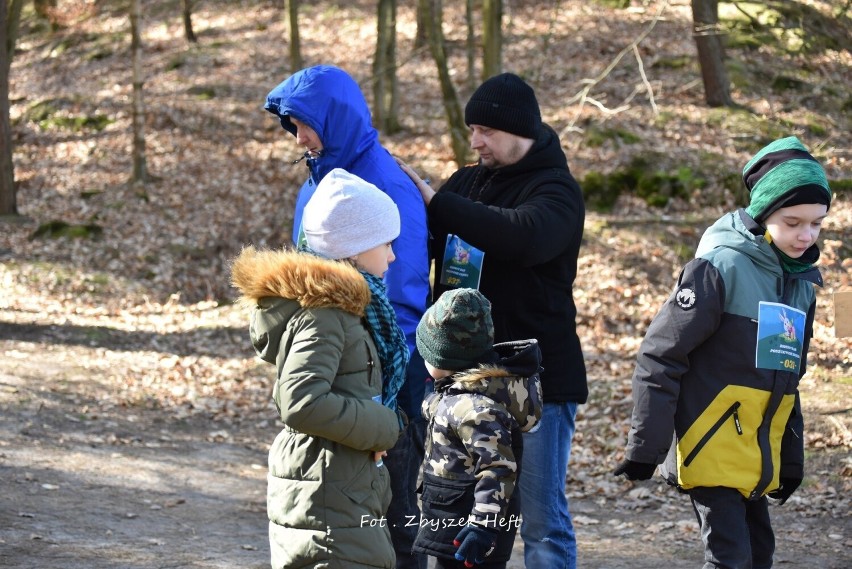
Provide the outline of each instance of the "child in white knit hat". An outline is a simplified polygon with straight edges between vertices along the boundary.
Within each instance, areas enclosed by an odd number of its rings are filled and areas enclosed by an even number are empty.
[[[272,568],[337,564],[348,567],[395,567],[395,555],[384,516],[391,499],[389,476],[380,459],[384,451],[396,443],[402,424],[396,409],[396,397],[408,360],[408,350],[386,296],[382,276],[394,258],[391,243],[400,233],[400,219],[395,203],[375,186],[340,168],[325,176],[304,211],[303,223],[307,244],[298,250],[260,251],[247,246],[233,263],[232,282],[241,294],[241,301],[252,306],[250,333],[253,346],[260,357],[278,368],[273,397],[284,427],[270,448],[267,502]]]

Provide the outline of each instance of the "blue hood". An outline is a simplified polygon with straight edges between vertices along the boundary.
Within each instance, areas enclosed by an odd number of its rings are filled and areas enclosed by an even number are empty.
[[[378,134],[373,126],[369,108],[357,83],[344,71],[334,66],[318,65],[297,72],[274,88],[267,96],[264,108],[278,117],[283,128],[295,136],[296,128],[290,120],[291,116],[308,125],[316,132],[323,145],[322,155],[311,161],[310,168],[315,184],[334,168],[341,168],[351,171],[354,163],[378,141]]]

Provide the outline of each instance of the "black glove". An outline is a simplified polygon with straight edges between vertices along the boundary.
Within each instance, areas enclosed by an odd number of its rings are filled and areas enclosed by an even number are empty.
[[[780,488],[768,493],[768,496],[779,501],[778,505],[783,505],[787,500],[802,483],[802,478],[780,477]]]
[[[489,528],[474,524],[468,524],[458,533],[453,543],[458,549],[455,554],[455,558],[460,561],[464,561],[464,565],[469,568],[484,561],[486,556],[490,554],[496,543],[497,531]]]
[[[637,480],[647,480],[652,477],[656,468],[656,464],[643,463],[625,459],[618,465],[613,474],[617,476],[624,474],[628,480],[634,481]]]

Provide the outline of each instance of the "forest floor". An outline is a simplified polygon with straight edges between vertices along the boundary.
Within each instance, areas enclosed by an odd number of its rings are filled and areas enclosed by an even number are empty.
[[[0,566],[33,569],[49,566],[60,569],[262,568],[268,566],[265,503],[266,452],[277,431],[272,407],[256,396],[268,389],[271,371],[260,367],[257,377],[245,377],[250,391],[206,401],[196,395],[191,405],[162,405],[148,398],[132,402],[130,374],[139,373],[186,376],[203,352],[192,346],[218,347],[230,359],[247,359],[245,327],[232,325],[231,315],[217,315],[218,308],[208,308],[210,327],[179,334],[120,331],[117,319],[89,327],[37,321],[33,314],[0,312],[0,485]],[[566,488],[577,533],[580,566],[592,569],[686,569],[700,566],[702,558],[697,526],[687,500],[657,480],[634,484],[612,477],[629,410],[626,379],[591,376],[591,400],[579,411],[578,433]],[[809,446],[806,484],[784,506],[771,508],[778,543],[777,564],[781,567],[846,569],[852,562],[849,519],[851,466],[848,438],[828,448]],[[848,408],[848,390],[810,381],[803,386],[810,441],[848,435]],[[236,413],[237,398],[253,399],[258,409]],[[524,567],[520,539],[509,569]],[[152,367],[136,354],[161,353],[160,363]]]
[[[186,45],[176,2],[147,2],[144,21],[148,167],[159,179],[144,186],[129,186],[131,135],[129,37],[125,3],[68,1],[63,28],[50,33],[27,12],[22,23],[10,84],[20,217],[0,220],[0,567],[69,569],[256,568],[268,566],[265,505],[266,452],[279,427],[269,395],[274,372],[252,356],[244,311],[233,305],[227,265],[243,244],[276,247],[285,242],[295,192],[306,171],[289,163],[301,152],[262,105],[266,93],[288,74],[283,13],[277,2],[208,0],[197,5],[194,21],[200,43]],[[806,423],[806,479],[787,505],[771,508],[778,544],[778,567],[852,568],[852,338],[836,337],[833,293],[852,289],[852,197],[850,190],[852,55],[847,47],[783,51],[764,34],[759,46],[730,45],[726,55],[738,109],[708,109],[703,103],[687,0],[634,2],[629,10],[614,10],[592,2],[542,4],[521,0],[506,3],[504,66],[533,82],[546,120],[558,130],[577,179],[621,170],[643,156],[661,171],[676,172],[687,191],[658,209],[625,195],[606,213],[588,212],[575,294],[590,386],[590,401],[581,408],[566,488],[577,528],[580,567],[626,569],[699,567],[703,559],[696,524],[687,500],[656,480],[636,485],[611,476],[622,455],[631,411],[630,374],[641,337],[706,227],[722,212],[742,204],[743,192],[732,182],[752,153],[777,135],[797,134],[824,165],[837,192],[820,240],[825,286],[817,291],[818,313],[807,374],[800,387]],[[426,52],[413,50],[414,20],[410,7],[398,13],[401,133],[381,137],[390,150],[432,178],[436,187],[455,169],[433,63]],[[321,0],[303,8],[300,19],[305,64],[334,63],[353,73],[370,99],[375,2],[335,3]],[[808,38],[849,37],[848,14],[838,15],[841,2],[806,1]],[[446,7],[445,26],[459,96],[466,101],[463,12],[459,3]],[[635,51],[621,51],[650,29]],[[585,104],[573,96],[591,84]],[[519,548],[511,569],[524,566]],[[738,11],[721,2],[729,18]],[[792,24],[783,38],[797,36]]]

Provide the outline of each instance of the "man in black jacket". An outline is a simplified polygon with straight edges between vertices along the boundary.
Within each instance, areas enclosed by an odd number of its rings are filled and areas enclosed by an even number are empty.
[[[572,290],[584,225],[584,204],[579,186],[570,172],[557,133],[543,122],[533,89],[515,74],[505,73],[486,80],[474,93],[465,108],[465,121],[471,129],[471,147],[479,153],[479,163],[458,169],[437,193],[404,163],[402,167],[416,183],[427,206],[431,251],[435,264],[434,302],[446,289],[476,285],[491,302],[496,342],[537,338],[542,351],[544,410],[540,428],[524,435],[524,451],[520,486],[523,522],[521,532],[525,545],[526,567],[572,568],[576,567],[576,541],[564,490],[577,406],[587,401],[586,371],[575,322],[576,310]]]

